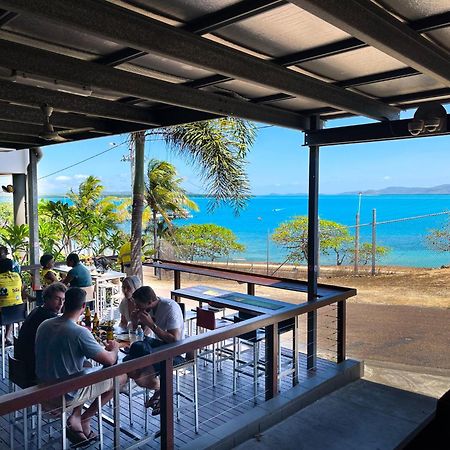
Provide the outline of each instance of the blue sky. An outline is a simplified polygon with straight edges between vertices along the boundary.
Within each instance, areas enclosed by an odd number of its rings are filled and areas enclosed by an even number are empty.
[[[360,144],[322,148],[320,159],[320,191],[324,194],[333,194],[342,192],[384,188],[390,186],[431,186],[450,183],[449,167],[450,136]],[[121,161],[123,155],[128,154],[127,135],[120,135],[86,141],[61,144],[44,148],[44,157],[39,164],[40,194],[61,194],[76,186],[88,175],[94,175],[100,178],[108,191],[130,191],[130,164]],[[280,194],[305,193],[307,189],[308,150],[303,145],[304,133],[277,127],[263,127],[258,130],[257,140],[248,157],[248,172],[252,191],[255,195],[275,193]],[[170,153],[160,141],[151,141],[146,144],[146,156],[167,160],[175,165],[184,181],[184,187],[190,192],[203,192],[196,170],[185,161]],[[327,123],[327,127],[363,123],[362,119],[344,119]],[[112,149],[102,155],[66,170],[60,170],[108,149]],[[402,118],[413,116],[410,112],[402,114]],[[0,176],[0,183],[5,184],[8,180]],[[47,176],[56,171],[61,171],[54,175]]]

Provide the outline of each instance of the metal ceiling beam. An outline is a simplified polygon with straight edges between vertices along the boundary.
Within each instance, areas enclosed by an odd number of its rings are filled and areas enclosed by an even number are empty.
[[[19,14],[3,10],[0,10],[0,27],[4,26],[6,24],[15,18]]]
[[[16,122],[6,121],[0,120],[0,133],[4,134],[8,133],[27,136],[37,136],[42,130],[42,125],[38,125],[21,123]],[[62,129],[58,129],[55,127],[58,131]]]
[[[0,100],[38,107],[45,103],[50,105],[56,110],[67,111],[76,113],[126,121],[137,122],[143,125],[158,125],[153,114],[142,108],[138,108],[103,99],[95,98],[60,92],[53,90],[41,88],[0,80]]]
[[[185,30],[197,34],[203,35],[232,24],[249,18],[273,9],[277,7],[285,5],[288,1],[280,0],[245,0],[231,5],[220,10],[206,15],[191,21],[182,27]]]
[[[438,133],[430,133],[413,136],[408,132],[408,124],[412,119],[397,120],[383,123],[376,123],[343,127],[325,129],[305,132],[305,145],[309,146],[314,145],[323,146],[348,144],[369,142],[404,139],[419,137],[430,137],[440,135],[450,135],[450,115],[447,115],[447,131]]]
[[[193,20],[185,24],[182,28],[193,33],[201,35],[212,32],[217,29],[248,18],[288,3],[284,0],[245,0],[238,3],[233,4],[218,11],[214,12]],[[147,52],[127,47],[95,60],[95,62],[106,65],[115,66],[128,62],[145,55]]]
[[[180,106],[220,115],[228,115],[296,129],[304,129],[308,127],[309,120],[299,114],[262,105],[258,105],[226,96],[195,90],[179,85],[89,62],[11,42],[0,41],[0,63],[3,67],[12,68],[32,74],[68,82],[80,85],[89,86],[93,89],[97,88],[115,92],[119,95],[129,95],[150,100],[154,100],[176,106]]]
[[[434,44],[413,30],[406,24],[397,19],[383,8],[369,0],[348,0],[344,1],[334,0],[289,0],[294,4],[376,48],[415,69],[434,78],[444,84],[450,86],[450,54],[443,49]]]
[[[24,146],[28,146],[32,147],[41,146],[48,144],[48,141],[46,141],[37,137],[18,135],[20,134],[0,133],[0,148],[3,142],[6,143],[23,145]]]
[[[367,44],[354,37],[333,43],[327,44],[280,57],[275,58],[270,61],[285,67],[297,65],[306,62],[344,53],[358,49],[369,47]],[[398,71],[391,71],[383,72],[365,77],[359,77],[334,83],[341,87],[355,87],[364,84],[373,83],[416,75],[420,73],[416,70],[411,68],[405,68]],[[407,24],[413,29],[421,33],[443,28],[450,26],[450,12],[448,12],[413,21]],[[198,88],[213,85],[232,80],[232,78],[219,75],[214,75],[197,80],[186,82],[185,85]],[[286,96],[286,98],[292,98],[292,96]]]
[[[186,63],[212,70],[220,74],[247,81],[294,95],[305,96],[312,99],[328,103],[341,109],[381,120],[388,118],[396,118],[399,114],[399,110],[367,97],[351,92],[305,75],[294,72],[274,64],[202,38],[108,3],[101,3],[91,0],[79,0],[75,2],[67,0],[55,0],[51,2],[44,0],[0,0],[0,6],[16,12],[28,13],[66,25],[143,51],[152,52]]]
[[[66,129],[93,127],[98,133],[111,134],[117,134],[124,131],[122,131],[127,124],[131,129],[131,124],[115,121],[90,117],[85,117],[70,113],[53,112],[51,121],[54,126]],[[2,120],[20,123],[26,123],[38,125],[42,125],[43,118],[42,113],[38,108],[17,105],[1,104],[0,108]]]

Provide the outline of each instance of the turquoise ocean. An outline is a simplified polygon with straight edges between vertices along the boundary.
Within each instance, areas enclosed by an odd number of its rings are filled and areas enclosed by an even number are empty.
[[[230,207],[221,207],[208,214],[208,199],[204,197],[191,197],[200,207],[200,212],[192,212],[192,218],[176,221],[179,225],[191,223],[213,223],[230,228],[236,234],[238,241],[246,246],[245,252],[229,256],[232,261],[266,261],[268,253],[270,262],[284,262],[286,252],[270,239],[270,235],[281,222],[286,221],[297,215],[307,215],[307,195],[285,196],[279,195],[253,196],[249,201],[246,209],[236,217]],[[430,250],[426,244],[425,237],[430,229],[443,227],[449,215],[444,214],[413,220],[403,220],[399,222],[378,225],[376,229],[377,245],[390,246],[391,252],[381,260],[379,264],[418,267],[439,267],[443,265],[450,265],[450,252],[439,252]],[[366,196],[361,197],[360,224],[369,224],[372,220],[372,210],[376,208],[377,222],[407,218],[438,213],[450,210],[450,195],[382,195]],[[335,221],[348,226],[354,225],[358,206],[358,195],[321,195],[319,199],[319,218]],[[371,242],[371,226],[363,226],[360,233],[361,242]],[[321,264],[334,264],[334,259],[321,255]],[[51,197],[52,200],[64,199],[64,197]],[[350,233],[354,235],[354,228],[350,228]],[[129,224],[124,225],[129,229]]]

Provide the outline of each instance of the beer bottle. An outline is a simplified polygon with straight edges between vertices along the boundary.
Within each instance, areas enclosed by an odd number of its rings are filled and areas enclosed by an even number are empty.
[[[106,338],[108,341],[114,340],[114,335],[113,328],[111,325],[109,328],[108,326]]]
[[[93,323],[93,329],[94,331],[98,331],[99,325],[99,320],[97,312],[94,314]]]
[[[90,327],[91,325],[91,312],[89,307],[87,306],[86,305],[84,321],[86,327]]]

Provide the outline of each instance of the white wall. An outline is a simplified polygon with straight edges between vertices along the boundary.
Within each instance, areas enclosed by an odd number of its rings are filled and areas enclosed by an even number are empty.
[[[27,174],[27,167],[29,163],[29,149],[20,150],[6,151],[0,148],[0,175],[17,174]]]

